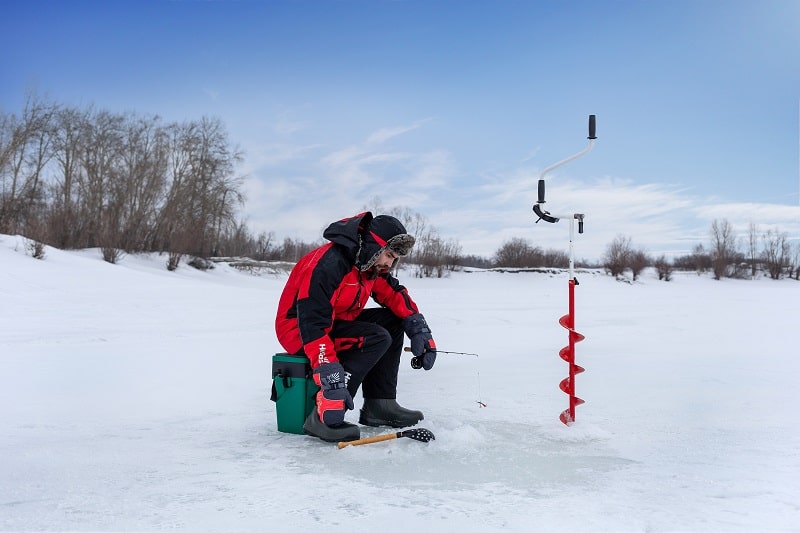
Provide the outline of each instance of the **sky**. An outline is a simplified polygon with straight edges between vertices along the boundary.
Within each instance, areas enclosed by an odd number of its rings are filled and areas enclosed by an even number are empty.
[[[587,147],[587,117],[596,114],[598,139],[589,153],[547,175],[546,208],[554,214],[585,214],[585,232],[575,238],[575,257],[599,258],[615,236],[622,235],[654,255],[687,253],[697,244],[708,243],[712,220],[728,219],[743,237],[751,223],[785,232],[794,243],[800,241],[800,3],[793,0],[677,0],[666,2],[620,1],[302,1],[83,1],[3,1],[0,9],[0,110],[19,113],[29,91],[65,104],[158,115],[171,122],[216,117],[226,125],[231,142],[243,151],[246,203],[241,213],[255,233],[271,230],[278,237],[315,241],[329,222],[364,210],[406,207],[424,216],[442,237],[459,242],[463,253],[489,257],[510,238],[523,238],[543,248],[567,249],[570,223],[535,224],[536,183],[543,169]]]

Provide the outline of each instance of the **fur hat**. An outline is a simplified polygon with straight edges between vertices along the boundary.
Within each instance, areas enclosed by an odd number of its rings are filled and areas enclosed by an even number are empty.
[[[415,242],[414,236],[408,234],[400,221],[394,217],[387,215],[378,215],[372,219],[365,232],[362,255],[370,258],[361,264],[360,269],[364,271],[372,267],[382,252],[389,250],[401,257],[408,255],[411,251]]]

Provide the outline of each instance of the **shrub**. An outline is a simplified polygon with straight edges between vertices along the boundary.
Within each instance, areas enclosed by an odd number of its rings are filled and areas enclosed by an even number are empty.
[[[664,254],[656,260],[654,264],[659,280],[667,281],[671,281],[673,272],[673,267]]]
[[[101,252],[103,260],[111,264],[117,264],[118,261],[121,260],[124,254],[120,249],[112,247],[101,247]]]

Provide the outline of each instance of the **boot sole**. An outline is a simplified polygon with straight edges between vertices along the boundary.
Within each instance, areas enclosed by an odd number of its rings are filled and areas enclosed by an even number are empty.
[[[387,426],[394,428],[400,428],[413,426],[419,423],[421,419],[412,421],[387,420],[367,417],[362,415],[359,419],[360,424],[372,427]]]
[[[314,424],[307,421],[302,428],[304,434],[317,438],[326,442],[347,442],[357,440],[360,438],[360,432],[357,426],[348,423],[346,428],[339,428],[339,433],[337,436],[337,429],[333,428],[323,427],[327,430],[325,434],[321,432],[316,432],[312,430]],[[347,431],[342,430],[347,429]]]
[[[344,436],[340,438],[327,438],[309,431],[303,427],[303,433],[309,436],[314,437],[326,442],[336,443],[337,442],[348,442],[360,439],[360,435]]]

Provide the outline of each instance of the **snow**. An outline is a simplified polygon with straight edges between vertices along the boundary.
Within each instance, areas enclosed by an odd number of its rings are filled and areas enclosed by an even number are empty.
[[[577,362],[587,370],[576,378],[577,394],[587,402],[576,409],[576,422],[568,428],[557,419],[569,399],[557,386],[569,369],[557,354],[568,338],[557,319],[567,312],[568,274],[459,272],[445,279],[418,279],[405,270],[399,276],[426,315],[440,349],[476,353],[480,357],[440,354],[433,371],[413,370],[404,358],[400,378],[399,403],[425,412],[424,426],[437,436],[428,444],[406,438],[344,449],[304,436],[277,432],[274,403],[269,401],[271,356],[280,349],[273,332],[274,314],[285,274],[255,276],[221,265],[205,273],[185,265],[168,273],[165,255],[125,256],[117,266],[103,262],[98,250],[68,251],[47,248],[44,261],[29,257],[21,237],[0,235],[0,530],[67,530],[306,531],[315,528],[394,532],[418,529],[437,531],[800,531],[800,435],[793,395],[800,379],[795,337],[800,298],[800,283],[792,280],[715,280],[681,272],[669,284],[648,273],[637,283],[621,283],[595,271],[577,273],[575,326],[587,339],[576,345]],[[392,431],[387,428],[362,428],[363,437]]]

